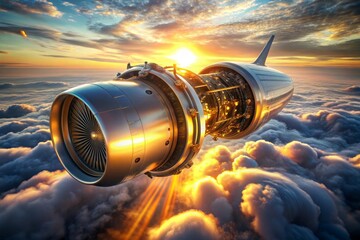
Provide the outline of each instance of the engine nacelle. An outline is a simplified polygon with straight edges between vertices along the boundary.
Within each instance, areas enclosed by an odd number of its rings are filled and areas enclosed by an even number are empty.
[[[191,167],[193,158],[200,149],[205,135],[211,135],[215,138],[238,139],[253,132],[279,112],[291,98],[293,91],[293,81],[286,75],[264,65],[273,37],[272,37],[254,64],[223,62],[206,67],[198,75],[186,69],[180,69],[175,66],[163,68],[153,63],[146,63],[140,66],[130,67],[115,80],[83,85],[66,91],[57,96],[52,106],[50,120],[50,128],[54,148],[62,164],[71,175],[82,183],[109,186],[123,182],[143,173],[149,176],[167,176],[180,173],[182,169]]]

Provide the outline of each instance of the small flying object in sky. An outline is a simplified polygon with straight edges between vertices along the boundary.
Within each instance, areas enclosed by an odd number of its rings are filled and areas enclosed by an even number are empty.
[[[22,37],[27,38],[28,37],[25,31],[24,30],[20,30],[20,32],[19,32]]]

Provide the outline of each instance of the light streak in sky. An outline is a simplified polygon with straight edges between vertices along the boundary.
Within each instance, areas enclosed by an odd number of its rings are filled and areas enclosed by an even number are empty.
[[[130,239],[134,240],[142,238],[149,227],[153,226],[154,224],[158,224],[162,221],[173,215],[174,208],[180,185],[181,179],[181,175],[170,176],[172,177],[162,178],[156,178],[152,180],[150,184],[146,190],[140,197],[138,203],[133,207],[128,215],[128,219],[123,222],[127,222],[123,227],[125,235],[121,237],[125,239]]]

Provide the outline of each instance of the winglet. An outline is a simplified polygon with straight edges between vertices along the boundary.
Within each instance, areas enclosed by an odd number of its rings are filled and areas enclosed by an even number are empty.
[[[258,57],[253,64],[262,65],[260,66],[265,66],[265,63],[270,49],[274,38],[276,36],[272,35],[271,36],[269,40],[261,52]]]

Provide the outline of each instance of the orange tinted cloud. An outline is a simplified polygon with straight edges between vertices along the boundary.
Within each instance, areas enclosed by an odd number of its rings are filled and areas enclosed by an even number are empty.
[[[159,239],[163,240],[176,239],[195,239],[199,240],[204,239],[211,240],[220,239],[220,233],[217,225],[217,221],[212,215],[208,215],[200,211],[194,210],[189,210],[179,214],[172,217],[165,221],[159,226],[154,228],[149,231],[149,235],[150,239],[155,240]]]

